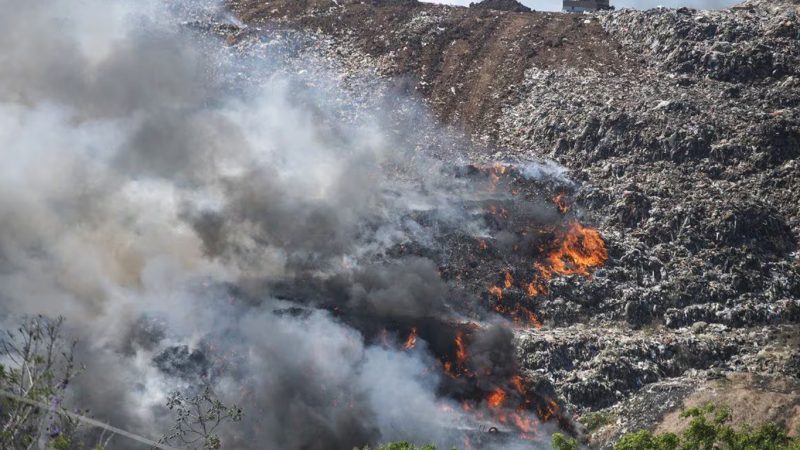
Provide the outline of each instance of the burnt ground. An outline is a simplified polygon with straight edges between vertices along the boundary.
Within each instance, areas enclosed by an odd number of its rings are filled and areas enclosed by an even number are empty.
[[[543,156],[560,162],[577,184],[560,186],[569,196],[573,216],[598,228],[607,244],[609,261],[590,278],[571,276],[555,278],[531,306],[545,326],[518,332],[518,358],[531,377],[552,385],[564,407],[586,425],[584,432],[594,447],[604,447],[625,430],[674,426],[674,410],[708,398],[734,407],[734,417],[747,418],[750,404],[733,400],[795,384],[800,380],[798,341],[800,317],[800,160],[800,21],[797,3],[751,1],[729,10],[710,12],[687,10],[616,11],[590,15],[503,11],[422,4],[411,0],[258,0],[229,0],[232,10],[250,27],[228,33],[232,45],[245,45],[247,37],[266,29],[301,30],[311,36],[311,47],[353,74],[377,73],[391,90],[421,97],[442,124],[461,130],[471,138],[470,155],[474,161],[516,163]],[[522,281],[532,269],[524,257],[510,257],[499,241],[489,241],[483,254],[473,241],[462,241],[463,255],[441,270],[467,287],[484,293],[488,283],[502,284],[505,269]],[[788,424],[796,423],[797,390],[783,388],[772,400]],[[514,202],[507,206],[511,220],[498,220],[498,234],[514,224]],[[505,289],[507,297],[524,296],[521,284]]]

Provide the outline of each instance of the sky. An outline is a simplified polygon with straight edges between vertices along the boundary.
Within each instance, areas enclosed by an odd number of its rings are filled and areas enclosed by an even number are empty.
[[[630,8],[645,9],[660,6],[676,8],[684,6],[701,9],[717,9],[731,6],[741,2],[741,0],[611,0],[611,4],[619,8]],[[537,10],[561,10],[562,0],[521,0],[522,3],[531,8]],[[433,3],[438,3],[460,5],[467,5],[472,2],[476,2],[480,0],[423,0]]]

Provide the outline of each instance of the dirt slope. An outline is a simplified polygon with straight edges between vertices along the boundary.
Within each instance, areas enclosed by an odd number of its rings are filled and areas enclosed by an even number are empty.
[[[496,133],[495,125],[503,106],[503,100],[511,96],[514,86],[523,80],[525,71],[530,67],[583,69],[590,67],[629,67],[637,62],[625,54],[601,28],[597,21],[586,22],[582,16],[544,13],[523,13],[471,8],[457,8],[412,2],[359,2],[318,0],[310,1],[280,0],[263,2],[232,1],[233,7],[247,23],[268,23],[296,26],[353,41],[365,52],[386,62],[382,73],[388,77],[411,77],[411,87],[423,95],[443,121],[453,123],[472,131]]]

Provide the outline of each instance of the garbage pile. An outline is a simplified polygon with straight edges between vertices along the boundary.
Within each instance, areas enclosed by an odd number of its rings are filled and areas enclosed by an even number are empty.
[[[523,12],[531,12],[531,9],[525,6],[516,0],[483,0],[475,3],[470,3],[470,8],[483,9],[488,9],[504,11]]]
[[[643,417],[657,418],[669,404],[675,407],[702,381],[736,371],[798,378],[799,356],[792,343],[800,336],[800,160],[800,18],[796,1],[770,2],[755,0],[727,10],[707,11],[683,9],[624,10],[572,16],[540,13],[511,13],[415,4],[408,8],[316,3],[322,15],[294,14],[284,1],[271,2],[266,13],[251,12],[246,1],[235,2],[253,27],[278,22],[306,32],[318,57],[349,72],[344,81],[356,92],[416,92],[447,122],[463,126],[474,141],[460,156],[473,161],[519,165],[534,158],[551,158],[567,168],[571,184],[560,184],[576,218],[599,229],[608,250],[608,262],[588,277],[573,275],[549,279],[546,293],[537,295],[533,307],[543,327],[517,330],[518,358],[532,377],[551,387],[576,416],[599,410],[621,414],[620,423],[652,426]],[[487,250],[480,259],[459,257],[457,250],[442,272],[494,274],[501,283],[503,266],[514,277],[531,271],[530,265]],[[486,290],[486,279],[451,279],[465,289]],[[489,68],[472,55],[492,55],[497,72],[481,77]],[[363,73],[386,77],[383,86],[370,85]],[[531,40],[511,39],[511,24]],[[505,295],[525,295],[512,286]],[[498,46],[482,51],[485,41]],[[776,344],[775,335],[790,336]],[[618,405],[640,405],[621,411]],[[236,45],[250,45],[240,36]]]

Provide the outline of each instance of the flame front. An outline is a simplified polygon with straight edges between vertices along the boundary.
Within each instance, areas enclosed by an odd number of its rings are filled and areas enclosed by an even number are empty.
[[[508,289],[512,287],[514,281],[510,271],[506,271],[505,273],[504,282],[505,289]]]
[[[609,258],[605,243],[598,230],[590,227],[585,227],[576,221],[572,221],[565,232],[557,239],[555,247],[542,262],[535,262],[534,266],[537,270],[533,280],[526,287],[527,294],[532,297],[548,293],[547,282],[556,275],[578,275],[588,278],[592,277],[590,270],[603,266]]]
[[[603,266],[608,259],[608,255],[605,244],[598,230],[584,226],[573,220],[559,248],[549,255],[550,268],[553,272],[564,275],[580,275],[586,277],[590,276],[589,269]]]

